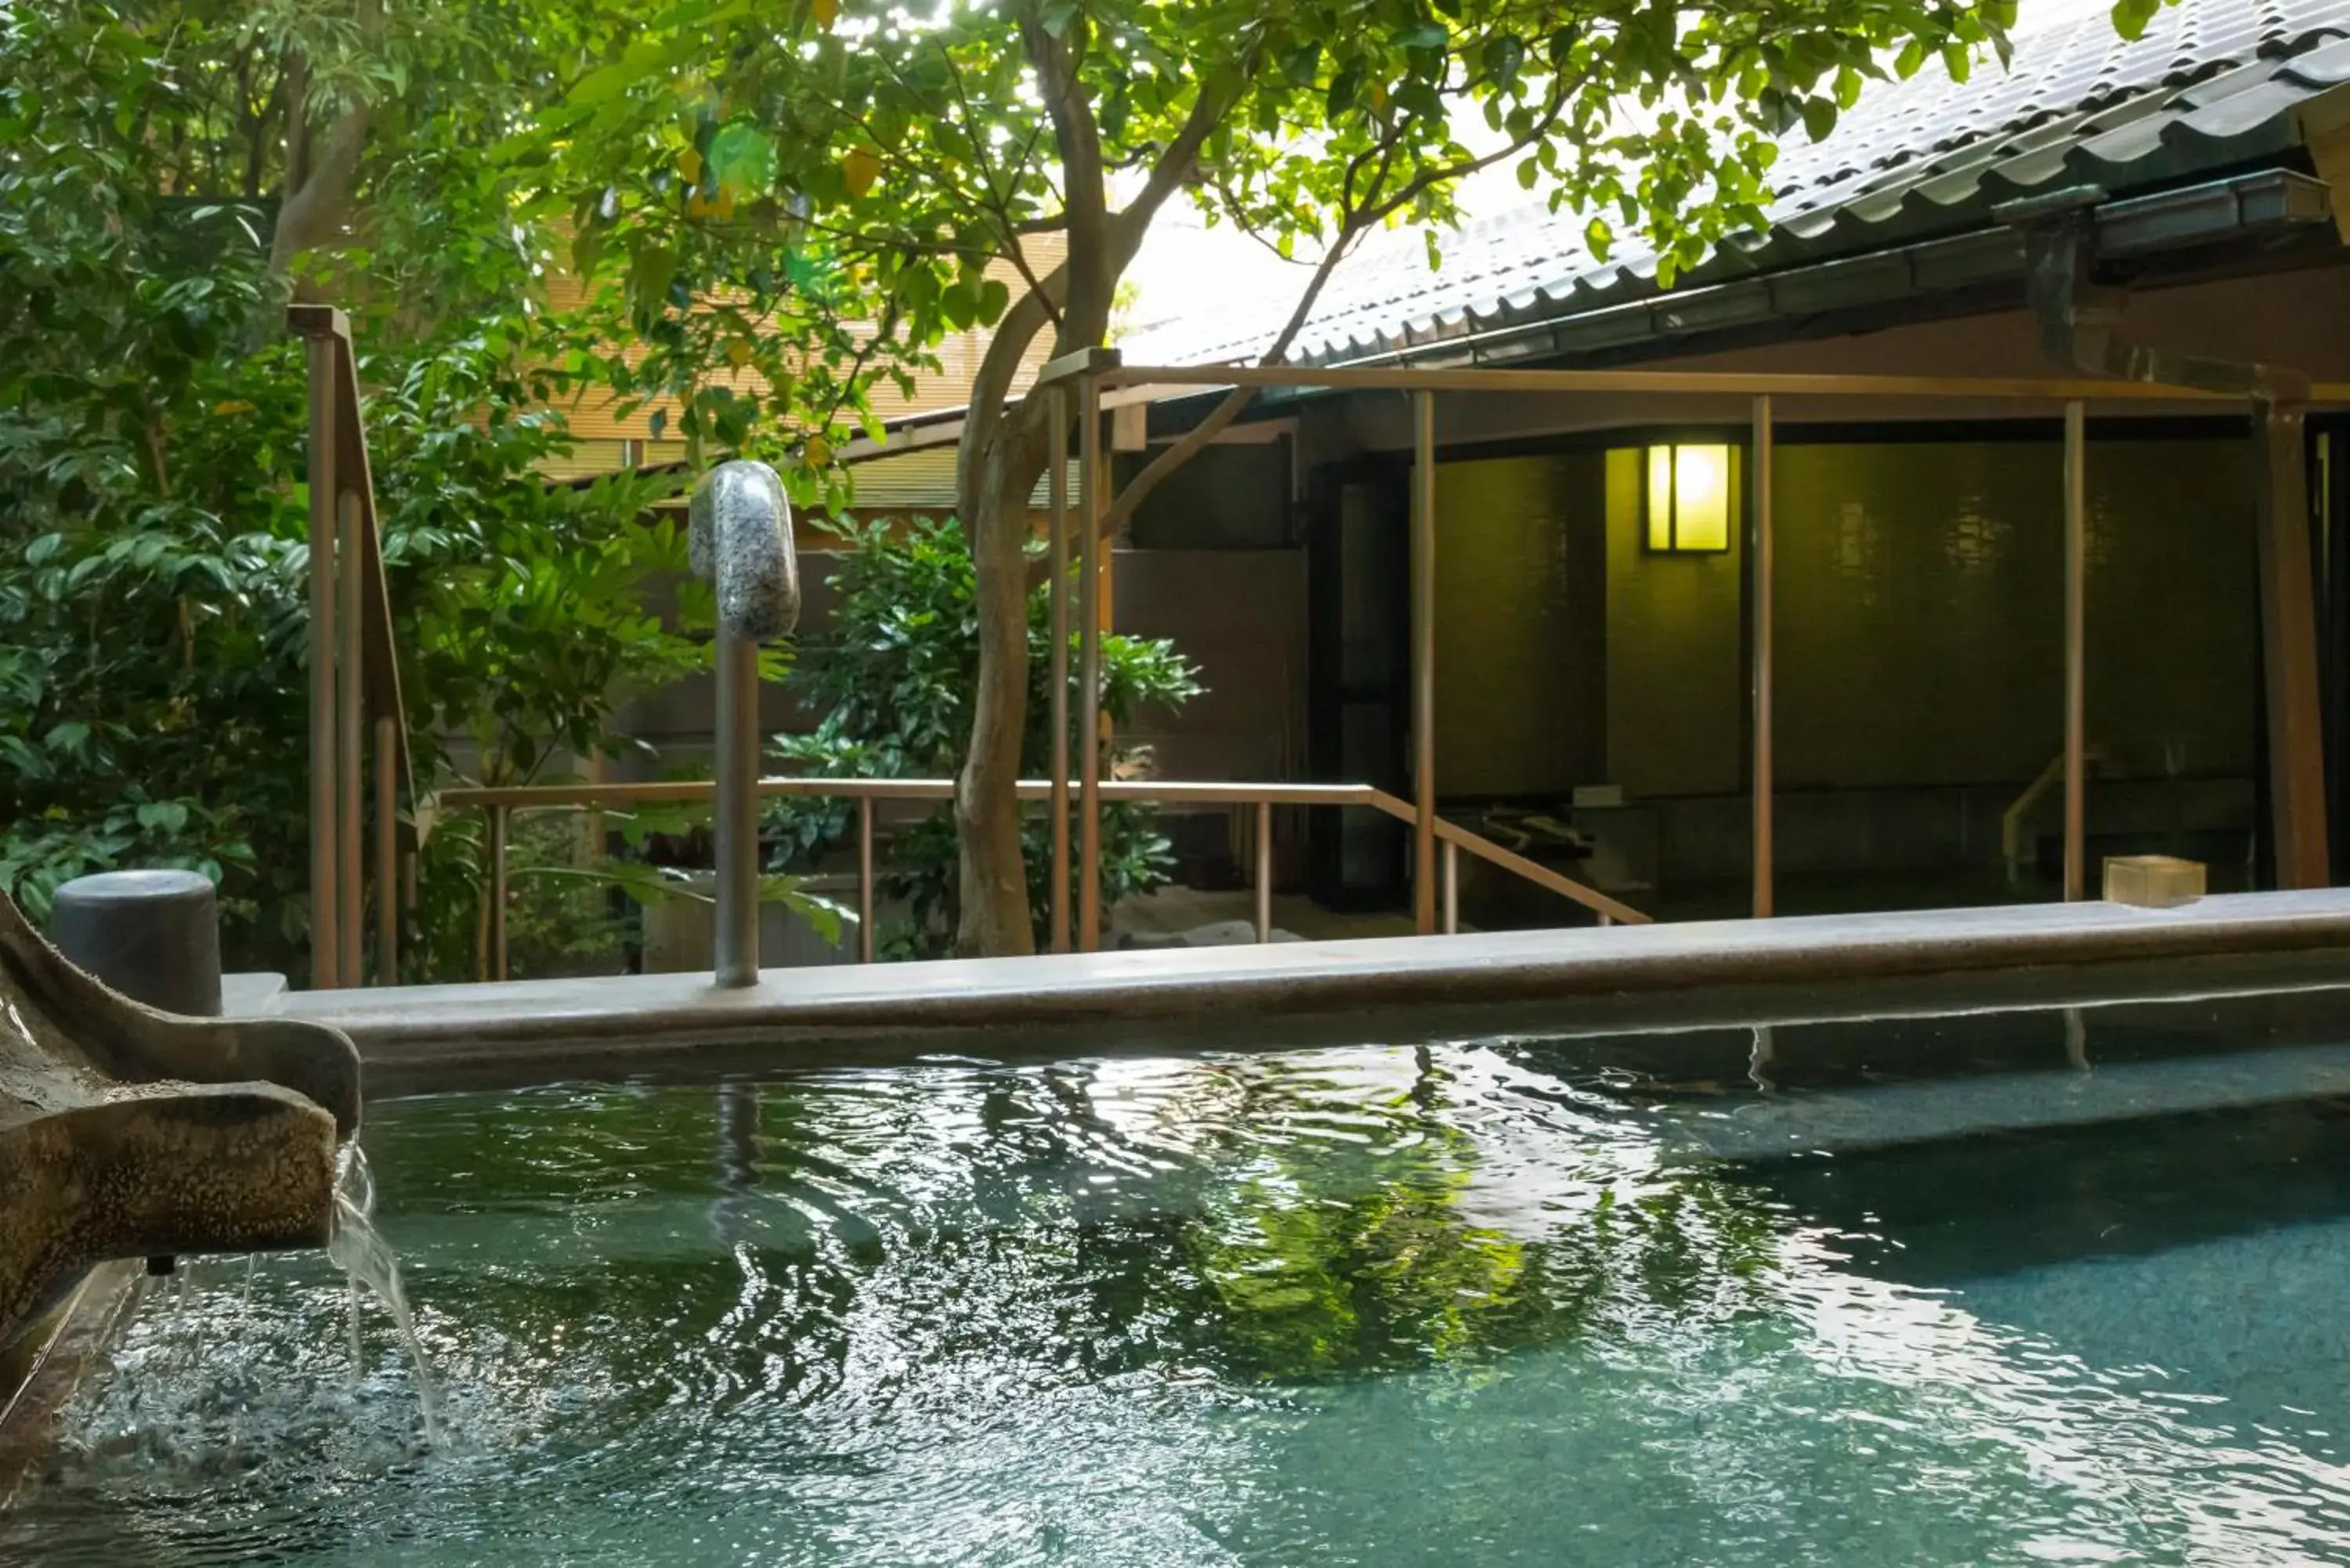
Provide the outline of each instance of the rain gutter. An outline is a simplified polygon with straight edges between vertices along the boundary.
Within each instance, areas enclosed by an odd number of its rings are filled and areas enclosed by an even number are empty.
[[[2002,222],[1974,232],[1585,312],[1462,337],[1435,337],[1384,353],[1339,361],[1351,367],[1468,368],[1625,352],[1717,332],[1802,320],[1828,313],[1921,301],[1989,285],[2022,284],[2028,277],[2030,243],[2025,230]],[[2080,209],[2100,258],[2126,262],[2230,240],[2288,237],[2334,222],[2334,204],[2326,182],[2293,171],[2271,169],[2143,196],[2097,201]],[[1309,393],[1267,392],[1260,402],[1269,405]]]

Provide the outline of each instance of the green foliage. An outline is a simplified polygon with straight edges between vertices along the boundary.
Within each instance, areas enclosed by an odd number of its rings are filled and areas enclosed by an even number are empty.
[[[1077,269],[1106,261],[1113,281],[1131,251],[1127,234],[1097,223],[1110,171],[1135,171],[1149,182],[1128,212],[1142,222],[1178,183],[1216,221],[1235,223],[1288,255],[1391,222],[1448,227],[1460,179],[1505,161],[1562,207],[1648,239],[1669,276],[1722,238],[1761,223],[1778,136],[1798,125],[1821,137],[1896,52],[1942,59],[1960,79],[1980,52],[2004,51],[2014,0],[1807,0],[1761,7],[1741,0],[1631,8],[1606,0],[1534,7],[1492,0],[1317,0],[1270,9],[1251,0],[1164,5],[1107,0],[958,4],[919,17],[882,4],[795,5],[750,26],[744,0],[690,0],[650,19],[641,6],[612,5],[587,26],[607,29],[598,66],[505,153],[574,222],[583,269],[607,268],[646,323],[739,285],[760,265],[779,279],[800,268],[800,308],[813,323],[841,313],[879,324],[881,362],[1003,317],[1014,294],[985,269],[1037,232],[1066,232]],[[1486,130],[1472,150],[1462,132],[1477,119]]]
[[[267,160],[252,164],[254,92],[237,137],[225,82],[274,65],[257,18],[169,7],[157,31],[87,5],[0,12],[0,880],[40,915],[61,880],[120,865],[201,867],[222,882],[229,962],[299,970],[307,942],[307,410],[302,353],[270,324],[283,288],[269,268],[267,203],[186,192],[263,179]],[[569,449],[560,421],[532,409],[571,388],[562,369],[596,326],[527,309],[509,213],[471,208],[467,186],[433,212],[442,228],[372,269],[349,252],[339,262],[362,295],[357,327],[374,475],[420,788],[470,775],[511,782],[542,776],[553,757],[622,748],[611,719],[620,694],[699,667],[705,653],[649,613],[644,583],[683,564],[676,528],[642,520],[659,488],[636,479],[549,486],[534,470]],[[484,879],[478,825],[452,820],[425,846],[420,888],[422,937],[405,961],[411,978],[472,975]],[[485,259],[470,286],[497,308],[447,315],[416,309],[409,283],[464,293],[447,269],[467,254]],[[312,76],[324,102],[400,74],[362,39],[343,40],[350,73]],[[421,130],[399,157],[440,157]]]
[[[845,551],[830,581],[837,596],[827,629],[801,647],[799,686],[825,712],[810,733],[777,737],[775,751],[797,772],[839,777],[952,777],[967,742],[979,656],[975,574],[967,545],[955,520],[918,519],[910,524],[847,524],[840,530]],[[899,956],[936,956],[945,950],[953,930],[956,844],[951,807],[941,807],[891,841],[882,891],[910,902],[911,926],[888,934],[887,948]],[[1181,704],[1200,691],[1194,669],[1166,641],[1111,634],[1101,642],[1103,702],[1116,732],[1146,707]],[[1100,885],[1106,906],[1165,882],[1172,857],[1149,808],[1118,804],[1105,809]],[[854,808],[840,802],[776,802],[767,813],[779,862],[805,866],[848,832]],[[1040,583],[1029,598],[1030,689],[1023,772],[1041,777],[1050,763],[1049,654],[1051,643],[1048,585]],[[1050,828],[1039,818],[1025,830],[1030,907],[1041,918],[1049,907]],[[1105,771],[1139,760],[1131,749],[1112,748],[1104,753]],[[1078,711],[1072,637],[1070,712]],[[1083,743],[1073,716],[1072,758]]]

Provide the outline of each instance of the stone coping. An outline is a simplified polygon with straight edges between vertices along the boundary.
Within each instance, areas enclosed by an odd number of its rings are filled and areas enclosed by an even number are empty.
[[[721,992],[702,973],[270,994],[261,1012],[335,1024],[357,1042],[376,1086],[428,1086],[451,1068],[487,1068],[518,1082],[575,1067],[813,1065],[895,1059],[943,1051],[997,1055],[1246,1044],[1264,1045],[1462,1037],[1519,1032],[1575,1035],[2111,1003],[2350,985],[2350,889],[2218,896],[2167,910],[2089,903],[1221,948],[768,971],[756,987]]]

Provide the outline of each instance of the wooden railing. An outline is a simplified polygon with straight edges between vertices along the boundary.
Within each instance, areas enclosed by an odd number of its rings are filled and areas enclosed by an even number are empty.
[[[296,305],[288,310],[289,329],[307,340],[308,400],[310,844],[313,989],[364,984],[367,874],[363,869],[362,807],[367,751],[372,739],[376,828],[373,875],[376,984],[396,983],[401,913],[399,801],[415,798],[389,600],[348,322],[342,311],[320,305]]]
[[[1275,806],[1370,808],[1409,825],[1419,819],[1412,804],[1365,784],[1103,781],[1098,785],[1101,798],[1175,807],[1249,806],[1255,812],[1253,856],[1253,925],[1260,943],[1272,938],[1272,812]],[[508,973],[504,913],[510,817],[516,811],[559,809],[595,810],[707,802],[715,797],[710,780],[628,784],[460,787],[439,792],[435,811],[478,809],[489,814],[491,976],[502,980]],[[877,804],[887,802],[941,802],[953,798],[954,783],[944,779],[766,777],[758,784],[762,795],[852,800],[858,803],[859,958],[868,963],[874,959],[875,820]],[[1464,852],[1592,910],[1601,924],[1648,924],[1648,917],[1628,905],[1441,817],[1436,825],[1443,877],[1443,931],[1458,932],[1458,857]],[[1047,780],[1024,780],[1017,788],[1023,802],[1050,802],[1054,787]]]

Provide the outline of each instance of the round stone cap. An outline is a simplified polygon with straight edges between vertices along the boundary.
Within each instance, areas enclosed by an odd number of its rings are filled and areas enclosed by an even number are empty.
[[[167,1012],[196,1016],[218,1016],[221,1012],[221,970],[216,893],[209,878],[192,870],[136,869],[91,874],[63,885],[53,897],[48,938],[65,957],[124,995]]]
[[[120,870],[86,875],[64,885],[55,893],[53,907],[61,908],[70,903],[160,899],[192,899],[209,906],[217,901],[213,881],[199,872],[183,869],[157,868]]]

